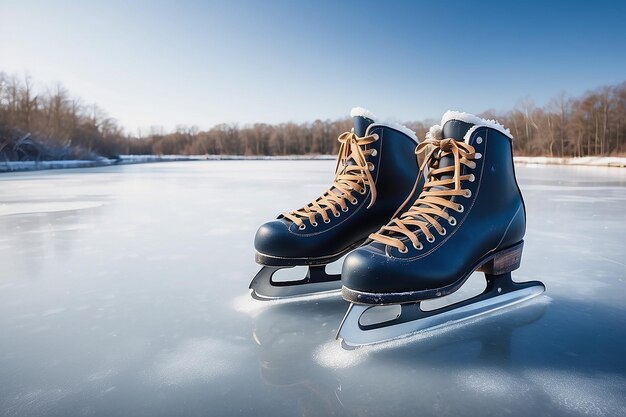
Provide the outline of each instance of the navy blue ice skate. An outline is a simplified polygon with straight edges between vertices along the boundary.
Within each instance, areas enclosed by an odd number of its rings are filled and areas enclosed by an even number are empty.
[[[264,224],[258,229],[254,241],[256,252],[256,262],[264,266],[250,283],[253,298],[265,300],[299,296],[340,290],[341,286],[340,274],[327,274],[324,266],[339,259],[350,251],[362,245],[369,235],[391,220],[404,207],[409,207],[420,192],[423,179],[418,173],[419,169],[415,154],[418,141],[414,133],[405,127],[386,123],[378,123],[372,113],[360,108],[354,108],[351,113],[354,124],[353,130],[339,136],[340,147],[333,182],[330,188],[314,201],[299,209],[281,214],[277,219]],[[277,270],[295,266],[308,266],[308,273],[303,279],[292,281],[276,281],[271,278]]]
[[[514,283],[511,279],[511,272],[520,266],[526,223],[525,206],[515,176],[510,132],[495,121],[485,120],[466,113],[446,112],[440,125],[433,126],[417,151],[425,154],[424,162],[429,172],[421,194],[410,207],[370,237],[372,241],[347,255],[342,268],[343,298],[352,303],[338,333],[344,344],[350,346],[369,344],[400,337],[425,329],[469,318],[541,294],[545,288],[541,282]],[[420,301],[446,296],[458,290],[474,271],[484,271],[487,283],[483,294],[436,310],[424,311],[420,306]],[[399,314],[390,320],[365,324],[361,317],[375,305],[400,305]]]

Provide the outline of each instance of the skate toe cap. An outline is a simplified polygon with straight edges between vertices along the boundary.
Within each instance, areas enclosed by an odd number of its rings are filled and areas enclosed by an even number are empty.
[[[290,238],[290,234],[288,230],[288,225],[284,222],[280,220],[275,220],[266,223],[259,227],[254,238],[254,245],[256,250],[261,253],[268,255],[281,256],[289,246]]]
[[[372,292],[387,291],[386,285],[389,281],[389,276],[388,257],[366,246],[357,249],[352,252],[345,258],[342,269],[342,285],[353,290],[368,292]]]

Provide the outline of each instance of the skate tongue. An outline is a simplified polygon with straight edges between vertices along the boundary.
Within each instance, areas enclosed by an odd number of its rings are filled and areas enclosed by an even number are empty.
[[[354,128],[354,132],[357,136],[361,137],[365,136],[366,131],[370,124],[375,123],[370,119],[366,117],[360,116],[356,116],[354,117],[353,118]]]
[[[441,132],[441,139],[453,139],[460,142],[464,141],[464,136],[474,124],[472,123],[454,119],[448,119],[443,125]],[[454,159],[453,155],[446,155],[448,156],[441,157],[439,161],[439,168],[442,168],[454,165]],[[430,188],[433,190],[442,191],[453,188],[453,185],[444,186],[444,184]],[[439,177],[439,179],[449,179],[454,176],[451,174],[444,174]],[[420,207],[429,208],[429,205],[419,204]],[[423,221],[427,221],[425,218],[420,216]]]
[[[361,137],[365,136],[367,129],[370,125],[374,123],[375,116],[369,111],[360,107],[356,107],[351,110],[350,114],[353,120],[353,129],[356,136]],[[345,161],[346,165],[355,165],[355,160],[350,159]],[[331,190],[337,194],[341,194],[334,186]]]
[[[474,124],[458,120],[452,119],[445,123],[442,129],[442,138],[447,139],[449,138],[454,139],[457,141],[464,141],[464,136],[467,132]],[[454,163],[454,159],[452,155],[447,155],[449,156],[442,157],[440,161],[439,166],[441,168],[453,165]],[[453,178],[451,174],[441,176],[442,179],[446,179]]]
[[[458,120],[453,119],[447,121],[444,125],[442,129],[442,138],[451,138],[460,141],[464,141],[464,136],[467,132],[474,124]]]

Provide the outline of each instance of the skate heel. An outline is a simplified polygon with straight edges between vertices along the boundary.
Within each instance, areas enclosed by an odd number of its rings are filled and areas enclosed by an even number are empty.
[[[501,275],[510,272],[519,268],[521,263],[521,259],[523,247],[523,240],[521,242],[512,247],[506,249],[498,252],[489,260],[478,268],[478,271],[484,272],[485,274],[496,275]]]

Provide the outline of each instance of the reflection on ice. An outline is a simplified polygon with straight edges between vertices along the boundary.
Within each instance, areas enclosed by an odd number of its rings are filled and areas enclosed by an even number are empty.
[[[529,324],[538,319],[542,316],[546,307],[553,301],[547,295],[542,295],[537,298],[503,308],[488,314],[429,330],[422,331],[402,338],[383,342],[378,344],[361,346],[356,349],[350,350],[343,349],[336,341],[330,341],[318,347],[314,354],[314,358],[321,366],[337,369],[351,367],[359,364],[367,358],[371,353],[386,351],[410,346],[416,343],[422,343],[427,341],[426,345],[430,346],[446,340],[443,336],[450,333],[460,332],[464,329],[468,330],[469,334],[474,335],[471,330],[473,326],[489,326],[483,322],[489,323],[508,314],[513,314],[507,324],[517,327]]]

